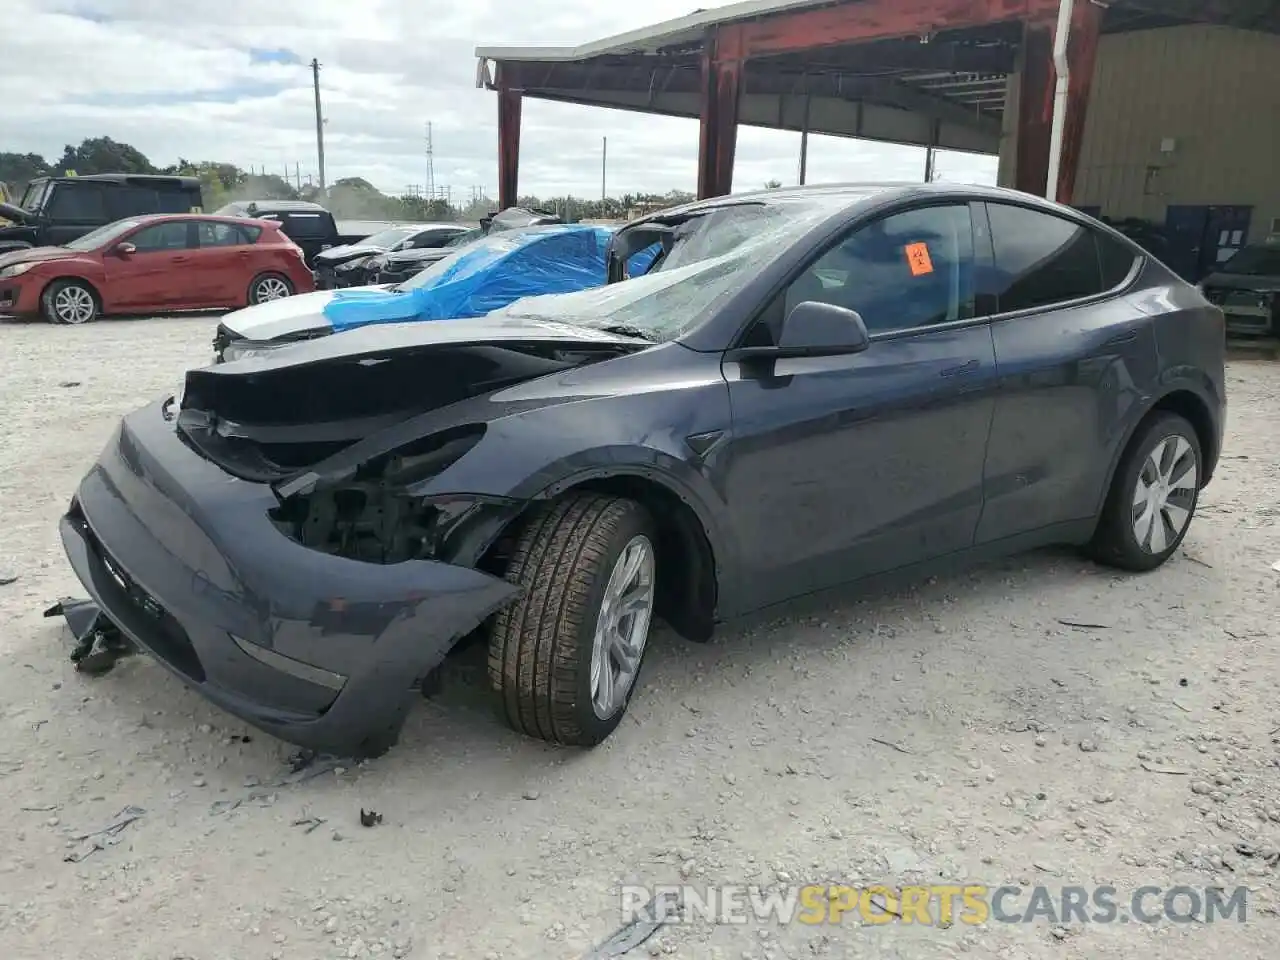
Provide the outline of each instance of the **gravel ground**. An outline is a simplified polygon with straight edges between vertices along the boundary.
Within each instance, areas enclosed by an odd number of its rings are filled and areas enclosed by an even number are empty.
[[[1138,885],[1250,887],[1248,922],[1127,924],[843,925],[710,924],[668,927],[635,952],[683,957],[1067,958],[1276,957],[1279,810],[1276,619],[1280,448],[1275,410],[1280,366],[1242,361],[1230,367],[1230,424],[1225,458],[1180,554],[1157,573],[1122,577],[1063,552],[1039,553],[889,594],[827,596],[727,628],[707,646],[656,635],[643,688],[618,734],[594,752],[563,751],[514,735],[495,719],[464,656],[444,697],[416,707],[399,747],[376,761],[281,784],[289,748],[211,708],[142,656],[93,681],[71,670],[67,630],[40,612],[60,596],[81,594],[60,550],[55,521],[120,415],[178,384],[185,367],[206,361],[213,323],[209,318],[100,322],[84,329],[1,323],[0,565],[21,578],[0,590],[5,662],[0,678],[0,937],[6,956],[222,960],[406,957],[574,958],[619,927],[618,883],[914,882],[1117,886],[1122,904]],[[147,812],[82,863],[63,858],[130,804]],[[383,814],[377,827],[360,827],[361,808]]]

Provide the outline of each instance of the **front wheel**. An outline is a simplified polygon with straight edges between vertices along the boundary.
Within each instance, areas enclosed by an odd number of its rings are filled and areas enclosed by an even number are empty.
[[[75,325],[84,324],[95,319],[99,311],[97,298],[93,290],[86,284],[77,280],[59,280],[50,284],[44,291],[41,297],[41,311],[46,320],[53,323]]]
[[[490,638],[488,666],[491,685],[500,694],[507,721],[514,729],[534,737],[565,745],[594,746],[608,737],[618,725],[636,688],[654,610],[657,559],[652,522],[646,510],[634,501],[604,494],[578,494],[555,501],[532,518],[519,537],[509,563],[507,578],[525,588],[521,599],[498,614]]]
[[[1140,572],[1154,569],[1165,562],[1183,541],[1197,505],[1202,469],[1202,453],[1197,433],[1186,419],[1164,411],[1142,426],[1131,442],[1117,470],[1089,551],[1099,561],[1122,569]]]
[[[268,273],[256,277],[249,287],[248,302],[250,306],[284,298],[290,296],[294,293],[294,288],[288,278],[276,273]]]

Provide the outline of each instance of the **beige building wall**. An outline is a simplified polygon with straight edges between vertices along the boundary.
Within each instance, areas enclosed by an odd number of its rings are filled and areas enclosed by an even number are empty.
[[[1280,215],[1280,36],[1209,26],[1185,26],[1107,35],[1100,39],[1073,202],[1077,206],[1098,206],[1111,218],[1138,217],[1162,224],[1168,205],[1252,205],[1251,239],[1261,239]],[[1013,182],[1016,103],[1011,104],[1001,155],[1000,183]]]

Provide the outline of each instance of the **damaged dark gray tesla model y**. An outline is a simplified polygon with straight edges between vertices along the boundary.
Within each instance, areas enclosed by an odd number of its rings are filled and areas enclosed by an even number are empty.
[[[1136,572],[1159,567],[1180,544],[1219,455],[1225,409],[1223,313],[1124,236],[1072,210],[999,189],[896,185],[782,190],[695,203],[634,223],[613,239],[612,266],[659,241],[665,250],[653,272],[579,293],[525,299],[483,318],[366,327],[186,374],[185,389],[125,417],[60,523],[67,555],[93,600],[125,635],[221,707],[291,742],[332,752],[378,754],[395,742],[413,695],[460,638],[484,631],[492,686],[516,729],[562,744],[595,745],[616,727],[635,689],[653,617],[694,641],[709,638],[715,621],[862,577],[1059,543],[1086,545],[1097,559]]]

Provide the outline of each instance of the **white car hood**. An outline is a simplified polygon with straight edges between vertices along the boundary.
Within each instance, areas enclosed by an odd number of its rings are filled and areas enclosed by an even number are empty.
[[[323,312],[324,308],[339,291],[326,290],[291,296],[249,307],[226,314],[220,322],[229,331],[253,341],[269,341],[307,331],[332,328]],[[386,284],[348,289],[357,290],[385,290]]]

